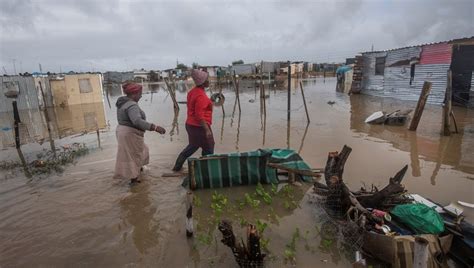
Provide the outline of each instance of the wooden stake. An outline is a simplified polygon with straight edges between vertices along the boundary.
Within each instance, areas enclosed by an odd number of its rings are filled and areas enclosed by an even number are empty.
[[[46,122],[49,139],[51,150],[53,154],[53,155],[56,159],[56,150],[53,137],[52,137],[50,125],[50,120],[49,115],[47,111],[47,108],[45,100],[45,95],[43,90],[41,81],[39,81],[39,83],[40,91],[42,95],[43,105],[44,109],[43,112]]]
[[[416,131],[423,112],[426,102],[431,90],[432,84],[431,82],[425,81],[417,104],[413,118],[411,121],[409,129],[411,131]]]
[[[424,268],[428,267],[429,244],[429,241],[424,238],[420,237],[416,237],[415,239],[414,252],[413,267],[416,268]]]
[[[300,87],[303,99],[305,110],[307,118],[307,122],[310,123],[309,113],[308,112],[305,96],[302,83],[300,80]]]
[[[452,118],[455,128],[455,133],[458,133],[458,128],[457,123],[453,112],[451,109],[450,115]]]
[[[448,70],[447,77],[447,88],[446,88],[444,104],[443,111],[443,135],[447,136],[451,136],[450,123],[450,117],[452,110],[452,74],[451,70]]]
[[[192,237],[194,228],[193,225],[193,218],[192,214],[193,206],[193,193],[190,191],[187,192],[186,201],[186,236],[188,237]]]
[[[21,150],[21,145],[19,129],[19,125],[21,122],[17,106],[17,102],[13,100],[12,105],[13,105],[14,121],[15,142],[16,147],[20,160],[22,163],[24,169],[25,175],[30,179],[31,175],[28,169],[27,163]]]

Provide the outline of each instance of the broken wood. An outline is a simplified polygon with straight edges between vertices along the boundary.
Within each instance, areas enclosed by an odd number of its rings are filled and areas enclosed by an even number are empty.
[[[417,104],[413,118],[411,121],[409,129],[411,131],[416,131],[417,128],[423,112],[426,102],[431,90],[432,84],[431,82],[425,81]]]
[[[30,176],[31,178],[31,174],[29,171],[26,160],[25,159],[21,149],[21,145],[19,129],[19,125],[21,122],[19,115],[19,112],[17,106],[17,102],[13,100],[12,105],[13,105],[14,121],[15,142],[16,148],[21,162],[23,166],[25,175],[29,178]]]
[[[305,111],[306,112],[307,122],[310,123],[310,120],[308,111],[305,97],[302,83],[300,80],[300,87],[302,95]]]
[[[234,234],[231,221],[227,220],[222,220],[218,226],[219,231],[222,233],[223,237],[221,240],[222,243],[227,246],[232,250],[234,257],[236,261],[240,267],[263,267],[264,259],[266,255],[262,253],[261,254],[260,236],[255,225],[249,224],[247,226],[246,238],[247,243],[246,244],[242,241],[238,243]]]
[[[416,237],[415,240],[414,246],[414,250],[413,267],[416,268],[424,268],[428,267],[429,249],[429,241],[422,237]]]
[[[452,74],[451,70],[448,70],[447,77],[447,86],[446,90],[445,95],[443,110],[443,135],[445,136],[449,136],[451,135],[450,124],[450,116],[452,112]]]
[[[327,197],[327,207],[341,213],[347,212],[351,207],[355,207],[359,212],[359,214],[366,214],[367,218],[371,220],[374,218],[366,208],[381,208],[398,202],[397,197],[398,198],[400,194],[406,192],[401,182],[408,168],[407,164],[392,178],[390,178],[388,185],[380,191],[376,190],[371,192],[364,192],[352,193],[342,179],[345,163],[352,149],[345,145],[341,153],[335,152],[329,152],[327,163],[324,171],[327,188],[322,187],[318,184],[315,183],[315,190],[324,193]]]
[[[274,163],[268,163],[267,166],[277,169],[285,170],[286,171],[290,174],[297,174],[303,176],[310,176],[318,178],[321,177],[321,172],[322,174],[324,169],[322,169],[304,170],[296,169],[284,166],[285,165]],[[313,171],[316,170],[318,171]]]
[[[455,128],[455,133],[459,133],[458,130],[458,128],[455,116],[454,117],[454,113],[455,112],[451,111],[450,115],[452,118]]]
[[[192,237],[193,235],[194,228],[193,225],[193,211],[192,213],[193,207],[193,193],[190,191],[187,192],[186,201],[186,236],[188,237]]]

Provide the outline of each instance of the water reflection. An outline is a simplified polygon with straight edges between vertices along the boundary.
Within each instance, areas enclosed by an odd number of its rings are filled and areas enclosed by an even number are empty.
[[[107,125],[104,110],[103,103],[90,103],[86,104],[65,106],[64,108],[60,107],[48,108],[48,113],[51,119],[53,133],[55,133],[55,138],[62,138],[71,135],[94,131],[98,129],[104,129]]]
[[[107,126],[103,103],[89,103],[91,104],[72,105],[60,107],[47,108],[47,112],[50,119],[50,123],[53,139],[63,138],[67,136],[89,132],[104,128]],[[42,113],[39,109],[31,110],[19,110],[21,122],[20,129],[21,140],[22,144],[33,143],[37,142],[41,144],[48,139],[48,134],[46,122]],[[0,144],[4,147],[14,146],[13,121],[13,115],[8,113],[0,113]]]
[[[133,228],[132,233],[132,240],[137,250],[143,255],[147,254],[150,250],[158,245],[159,231],[159,224],[154,219],[154,214],[156,213],[157,209],[150,200],[150,187],[147,182],[143,182],[141,185],[131,188],[131,194],[120,201],[120,205],[122,213],[122,218],[125,224],[131,224]]]
[[[407,108],[407,104],[400,101],[389,99],[383,99],[375,97],[363,95],[351,95],[350,100],[351,107],[350,126],[352,131],[365,133],[371,137],[384,140],[390,143],[396,148],[410,153],[410,158],[413,176],[417,177],[421,176],[420,165],[420,157],[426,160],[436,163],[436,167],[432,174],[431,179],[433,185],[435,184],[436,178],[441,165],[449,165],[458,170],[473,174],[474,172],[474,150],[467,150],[474,147],[474,132],[470,130],[474,124],[474,110],[457,107],[453,107],[460,130],[460,134],[455,134],[446,137],[440,135],[442,112],[438,106],[426,106],[420,123],[420,127],[416,132],[408,131],[406,126],[398,126],[372,125],[364,123],[365,118],[374,112],[382,110],[388,111]]]

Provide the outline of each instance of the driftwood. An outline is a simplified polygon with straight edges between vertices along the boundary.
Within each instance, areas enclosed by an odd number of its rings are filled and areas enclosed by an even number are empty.
[[[403,202],[400,198],[400,194],[406,192],[401,182],[407,170],[408,166],[403,167],[394,177],[389,179],[389,184],[381,190],[376,189],[369,192],[364,190],[357,192],[351,192],[342,179],[344,170],[344,166],[352,149],[345,145],[340,153],[336,152],[330,152],[328,158],[324,173],[326,182],[326,187],[320,183],[315,183],[315,192],[324,194],[327,198],[326,206],[331,209],[336,210],[342,213],[346,213],[351,207],[355,207],[359,212],[367,216],[368,219],[375,220],[367,208],[383,208],[392,204]]]
[[[261,253],[260,242],[260,237],[256,228],[254,225],[250,224],[247,227],[247,243],[245,244],[243,240],[237,243],[233,230],[231,221],[226,220],[222,220],[219,224],[218,228],[223,236],[222,243],[229,247],[232,251],[236,261],[240,267],[263,267],[263,262],[266,255]]]

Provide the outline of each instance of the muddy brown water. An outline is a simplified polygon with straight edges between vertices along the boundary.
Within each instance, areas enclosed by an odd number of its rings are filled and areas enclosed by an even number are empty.
[[[85,267],[146,267],[150,266],[185,267],[236,267],[230,250],[220,243],[221,235],[216,232],[206,237],[206,230],[211,229],[212,209],[208,207],[214,190],[203,190],[194,192],[203,203],[196,210],[196,223],[198,227],[194,239],[186,239],[184,225],[186,190],[180,186],[181,179],[161,176],[170,171],[176,156],[187,142],[184,124],[186,107],[182,104],[176,126],[171,133],[174,122],[171,99],[164,90],[154,85],[152,94],[147,89],[140,103],[149,120],[166,127],[168,134],[147,133],[145,139],[150,148],[151,162],[141,184],[131,189],[125,182],[112,179],[116,149],[114,129],[116,124],[115,108],[104,104],[110,131],[101,133],[102,149],[96,149],[67,168],[64,173],[28,180],[18,171],[1,171],[0,192],[0,267]],[[313,167],[324,167],[328,151],[338,151],[346,144],[354,148],[345,167],[344,179],[354,190],[362,185],[383,187],[394,174],[406,164],[410,166],[403,182],[409,192],[418,193],[445,205],[458,200],[474,203],[474,111],[457,107],[454,111],[461,133],[446,137],[440,137],[442,112],[440,107],[427,105],[417,132],[410,132],[404,127],[368,125],[363,122],[366,117],[377,110],[391,111],[402,108],[414,108],[417,104],[361,95],[350,96],[335,91],[335,80],[303,80],[312,123],[307,125],[300,90],[293,85],[290,136],[287,135],[286,90],[267,86],[267,120],[261,118],[258,94],[252,82],[241,82],[241,116],[233,115],[234,93],[225,88],[225,118],[220,107],[214,110],[213,128],[217,153],[253,150],[259,148],[293,148]],[[310,185],[293,188],[293,202],[299,206],[286,207],[276,201],[270,205],[263,204],[254,210],[247,206],[243,209],[224,213],[222,217],[232,217],[237,234],[242,235],[238,219],[245,218],[252,222],[258,219],[269,224],[262,235],[269,240],[269,267],[295,266],[300,267],[349,267],[354,253],[344,248],[338,239],[324,236],[328,221],[306,193]],[[219,190],[233,205],[241,202],[245,193],[254,193],[255,186]],[[301,234],[295,245],[296,262],[285,261],[285,250],[297,228]],[[59,142],[83,141],[92,147],[96,146],[95,134],[65,139]],[[15,151],[8,149],[0,152],[1,159],[16,159]],[[24,151],[33,152],[42,147],[33,144],[24,146]],[[469,220],[474,220],[474,212],[466,207],[465,212]],[[177,100],[185,100],[185,88],[181,87]],[[113,106],[117,95],[110,98]],[[28,153],[29,159],[34,158],[34,153]],[[332,106],[327,101],[336,101]]]

